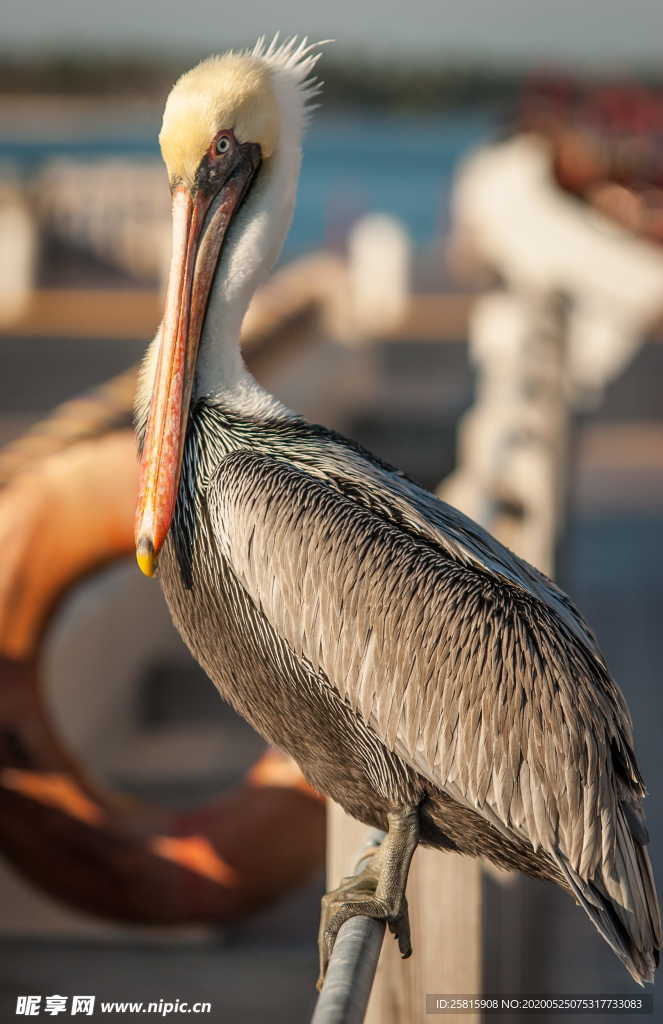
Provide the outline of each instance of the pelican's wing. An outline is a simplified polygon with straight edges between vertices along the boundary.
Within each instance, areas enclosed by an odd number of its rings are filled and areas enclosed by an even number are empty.
[[[643,854],[644,828],[638,826],[643,788],[632,750],[631,726],[622,697],[591,650],[548,603],[505,575],[415,533],[406,522],[396,523],[364,506],[356,492],[345,494],[335,486],[271,456],[241,451],[226,457],[214,482],[210,505],[214,530],[223,551],[249,595],[294,652],[318,670],[393,752],[455,799],[477,811],[501,831],[514,832],[554,857],[571,886],[596,877],[621,906],[653,915],[648,867],[626,862]],[[652,922],[641,926],[652,936]]]

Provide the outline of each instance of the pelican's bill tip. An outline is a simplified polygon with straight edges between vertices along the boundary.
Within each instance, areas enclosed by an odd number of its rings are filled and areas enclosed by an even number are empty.
[[[142,536],[138,541],[136,547],[136,559],[139,567],[143,574],[148,577],[153,577],[156,570],[157,558],[153,543],[149,538]]]

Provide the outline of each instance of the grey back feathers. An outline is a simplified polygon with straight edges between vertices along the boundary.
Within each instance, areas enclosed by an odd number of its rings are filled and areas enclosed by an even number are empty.
[[[222,692],[272,739],[287,748],[313,781],[363,821],[379,822],[385,810],[413,797],[421,802],[426,842],[475,854],[552,879],[570,889],[636,979],[650,980],[662,936],[641,805],[645,789],[634,757],[631,721],[621,693],[611,679],[593,635],[568,598],[557,587],[471,521],[349,441],[271,406],[250,413],[230,396],[221,403],[200,404],[192,414],[175,522],[162,570],[164,588],[180,628]],[[302,726],[281,721],[290,693],[301,712]],[[232,614],[244,624],[229,642]],[[212,648],[223,648],[225,662]]]

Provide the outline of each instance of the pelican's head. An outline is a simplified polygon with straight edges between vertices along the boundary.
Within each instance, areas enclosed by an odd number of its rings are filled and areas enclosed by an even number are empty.
[[[222,56],[212,56],[189,71],[178,80],[167,99],[159,140],[172,188],[184,187],[191,190],[204,173],[214,168],[227,170],[232,156],[228,141],[235,142],[236,150],[258,148],[261,158],[268,158],[273,154],[279,136],[279,112],[270,69],[264,60],[251,54],[229,52]]]
[[[177,496],[188,416],[200,342],[214,279],[224,275],[241,280],[247,274],[237,263],[273,265],[290,219],[288,201],[257,181],[285,184],[293,198],[299,159],[299,142],[309,99],[318,90],[310,75],[319,55],[304,41],[265,45],[261,39],[253,51],[210,57],[178,79],[167,100],[159,139],[172,193],[173,245],[164,316],[156,343],[154,378],[143,448],[136,525],[137,560],[142,571],[152,576],[158,553],[169,530]],[[243,231],[247,233],[252,194],[260,192],[262,207],[253,209],[259,224],[252,237],[253,252],[240,254],[236,230],[233,236],[234,251],[224,258],[230,226],[239,221],[238,212],[243,207]],[[271,219],[278,228],[269,235],[263,224]]]

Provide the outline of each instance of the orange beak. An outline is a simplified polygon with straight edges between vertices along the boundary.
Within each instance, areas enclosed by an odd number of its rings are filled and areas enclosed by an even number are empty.
[[[173,190],[173,242],[164,316],[159,335],[155,380],[141,460],[135,530],[137,562],[142,571],[150,577],[154,574],[158,554],[169,531],[176,505],[197,356],[210,291],[227,228],[255,173],[258,163],[252,150],[220,186],[211,174],[192,190],[180,184]]]

